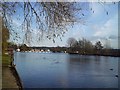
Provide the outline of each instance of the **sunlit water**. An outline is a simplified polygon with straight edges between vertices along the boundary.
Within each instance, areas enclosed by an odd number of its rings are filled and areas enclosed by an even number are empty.
[[[78,55],[74,55],[62,53],[35,53],[31,52],[27,53],[17,52],[14,55],[14,63],[16,64],[16,68],[18,72],[22,82],[24,88],[117,88],[118,86],[118,78],[114,76],[117,75],[118,75],[118,57],[113,57],[95,56],[90,56]],[[114,70],[109,70],[112,69]]]

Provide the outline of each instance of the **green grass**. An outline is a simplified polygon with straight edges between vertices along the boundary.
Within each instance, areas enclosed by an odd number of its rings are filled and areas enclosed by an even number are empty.
[[[2,55],[2,65],[4,66],[6,66],[10,65],[11,60],[9,55]],[[0,57],[1,59],[1,55]]]

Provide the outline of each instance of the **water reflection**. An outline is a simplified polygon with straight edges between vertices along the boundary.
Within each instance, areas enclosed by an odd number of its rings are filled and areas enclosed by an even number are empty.
[[[118,78],[115,77],[115,74],[118,74],[118,58],[109,57],[108,56],[106,60],[106,57],[98,56],[90,56],[72,55],[61,53],[43,53],[45,54],[39,53],[22,53],[18,52],[20,53],[15,53],[15,62],[18,73],[19,73],[22,80],[23,84],[25,88],[67,88],[94,88],[106,88],[104,87],[110,88],[114,88],[119,86],[117,86],[118,82]],[[114,70],[110,70],[111,67]]]
[[[119,72],[116,72],[117,68],[115,65],[118,65],[117,64],[117,60],[115,61],[115,60],[113,61],[113,58],[111,57],[107,57],[107,59],[104,58],[106,57],[94,56],[85,56],[75,55],[71,55],[69,56],[68,73],[69,81],[73,81],[69,83],[71,84],[70,85],[74,87],[107,87],[107,86],[111,87],[113,86],[117,87],[117,80],[118,81],[116,77],[115,79],[115,74]],[[109,69],[110,67],[115,69],[115,70],[111,72]],[[115,62],[116,62],[116,64],[114,63],[114,67],[113,66],[112,62]],[[109,86],[110,84],[112,86]],[[115,80],[116,82],[114,82]]]

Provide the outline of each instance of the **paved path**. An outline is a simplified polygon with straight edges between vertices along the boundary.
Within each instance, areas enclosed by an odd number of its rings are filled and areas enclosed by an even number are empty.
[[[2,88],[19,88],[17,84],[17,82],[14,76],[9,67],[3,67],[2,70]]]

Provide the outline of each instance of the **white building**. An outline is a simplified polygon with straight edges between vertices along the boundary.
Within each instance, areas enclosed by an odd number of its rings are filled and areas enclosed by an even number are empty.
[[[20,52],[20,51],[19,47],[16,51],[19,52]]]

